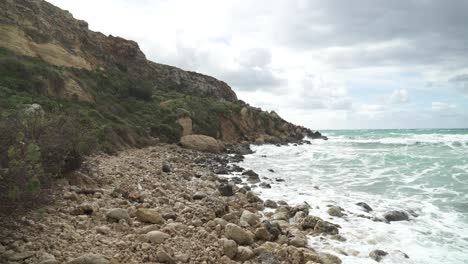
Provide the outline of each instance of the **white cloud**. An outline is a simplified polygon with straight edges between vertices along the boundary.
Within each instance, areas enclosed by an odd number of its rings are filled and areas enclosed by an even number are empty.
[[[438,111],[436,112],[444,111],[457,108],[455,104],[451,104],[444,102],[432,102],[431,107],[432,111]]]
[[[409,99],[408,96],[408,91],[405,89],[398,89],[393,92],[390,97],[389,102],[393,104],[400,104],[407,103]]]

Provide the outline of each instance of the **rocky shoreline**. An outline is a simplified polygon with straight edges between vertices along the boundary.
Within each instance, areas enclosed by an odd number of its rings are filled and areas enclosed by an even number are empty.
[[[283,201],[263,201],[249,185],[243,185],[238,180],[216,175],[223,168],[238,171],[244,170],[238,166],[227,164],[242,160],[243,155],[215,155],[184,149],[178,146],[162,144],[151,148],[125,150],[116,156],[96,156],[88,159],[82,169],[57,182],[55,190],[52,194],[53,203],[22,216],[11,216],[0,219],[0,263],[207,263],[342,263],[335,255],[317,252],[307,246],[307,234],[326,234],[339,240],[339,227],[320,218],[309,215],[307,204],[292,207]],[[243,176],[250,182],[259,183],[258,175],[250,171],[245,171]]]

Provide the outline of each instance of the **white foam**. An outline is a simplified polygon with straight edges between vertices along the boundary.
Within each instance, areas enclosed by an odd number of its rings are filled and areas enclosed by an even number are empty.
[[[383,249],[391,254],[380,263],[454,263],[468,263],[468,222],[462,220],[464,216],[459,212],[447,209],[443,210],[436,204],[444,202],[445,196],[464,195],[443,186],[434,187],[425,181],[426,177],[445,169],[443,164],[431,162],[425,167],[417,169],[403,161],[391,167],[384,167],[389,163],[387,155],[394,150],[384,153],[379,150],[371,149],[362,152],[351,146],[343,146],[342,142],[370,142],[364,139],[347,139],[333,136],[330,141],[313,141],[312,145],[278,147],[274,146],[266,146],[254,147],[256,154],[248,155],[241,165],[271,179],[279,178],[286,179],[284,183],[270,182],[273,189],[256,189],[265,199],[284,200],[293,205],[306,201],[313,206],[311,213],[341,226],[340,233],[347,238],[346,243],[328,239],[326,244],[317,237],[310,237],[310,245],[320,251],[325,251],[338,255],[346,263],[376,263],[367,256],[373,249]],[[384,212],[396,209],[411,209],[419,213],[419,218],[411,217],[411,221],[386,223],[378,222],[356,216],[361,214],[380,218]],[[468,141],[468,135],[449,135],[443,139],[435,135],[417,135],[409,139],[399,139],[394,142],[422,142],[423,137],[425,142],[436,142],[460,140]],[[338,205],[346,209],[348,215],[342,218],[332,218],[326,213],[327,205]],[[462,172],[455,176],[458,182],[466,183],[468,172],[468,164],[463,164],[456,167]],[[375,210],[368,215],[354,203],[366,202]],[[412,157],[425,161],[424,156],[410,150]],[[405,252],[411,257],[407,260],[398,250]],[[375,140],[375,142],[393,142],[390,139]],[[338,252],[346,252],[348,256],[343,255]],[[274,169],[275,173],[269,172],[268,169]]]

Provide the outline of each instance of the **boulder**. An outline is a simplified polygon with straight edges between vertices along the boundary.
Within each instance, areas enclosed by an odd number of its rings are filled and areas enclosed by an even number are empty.
[[[217,186],[217,188],[218,190],[222,196],[233,196],[234,194],[234,192],[233,185],[228,183],[229,184],[222,183]]]
[[[172,167],[170,163],[166,162],[164,162],[162,166],[162,171],[166,173],[170,173],[172,171]]]
[[[277,203],[271,200],[267,200],[264,202],[264,206],[268,208],[276,208],[278,207]]]
[[[224,254],[225,255],[231,259],[234,259],[235,255],[236,256],[238,249],[237,243],[235,241],[227,239],[222,239],[222,242]]]
[[[115,208],[109,210],[106,215],[108,221],[113,222],[118,222],[122,219],[128,222],[130,221],[130,217],[128,211],[125,209],[119,208]]]
[[[140,222],[156,224],[162,224],[166,221],[165,220],[157,210],[151,209],[139,208],[136,212],[136,217]]]
[[[104,256],[97,254],[85,254],[68,262],[68,264],[109,264],[110,262]]]
[[[364,202],[359,202],[357,203],[356,204],[356,205],[362,207],[366,212],[370,212],[374,210],[366,203]]]
[[[327,211],[327,212],[330,216],[341,217],[343,216],[343,212],[342,214],[343,209],[341,207],[337,206],[331,206]]]
[[[249,231],[247,231],[236,225],[231,223],[230,223],[226,225],[225,230],[225,235],[228,239],[232,239],[240,245],[249,245],[253,243],[254,239],[254,235]]]
[[[186,135],[181,138],[180,143],[183,147],[195,150],[206,152],[215,153],[219,153],[223,151],[224,149],[224,145],[220,142],[214,138],[208,136],[202,135]]]
[[[249,212],[251,211],[244,210],[240,218],[240,224],[243,225],[244,225],[244,223],[250,226],[256,226],[258,225],[260,221],[260,217],[256,214]]]
[[[242,175],[247,176],[247,180],[251,183],[256,183],[260,182],[260,180],[259,175],[252,170],[248,170],[244,172],[243,171]]]
[[[256,261],[260,264],[281,264],[277,257],[270,253],[261,253],[256,259]]]
[[[407,221],[409,220],[409,216],[406,212],[402,211],[391,211],[386,213],[382,216],[384,217],[386,221],[390,222],[395,221]]]
[[[192,197],[193,200],[201,200],[207,196],[206,193],[200,192],[196,192]]]
[[[154,243],[159,244],[163,243],[166,239],[170,238],[170,235],[160,231],[149,231],[144,237],[147,242],[151,242]]]
[[[241,246],[237,248],[239,249],[238,250],[236,255],[236,259],[240,261],[246,261],[253,258],[255,255],[250,247],[247,247]]]
[[[384,256],[388,255],[388,253],[382,250],[377,250],[379,249],[375,250],[374,250],[369,253],[369,257],[378,262],[380,262]]]

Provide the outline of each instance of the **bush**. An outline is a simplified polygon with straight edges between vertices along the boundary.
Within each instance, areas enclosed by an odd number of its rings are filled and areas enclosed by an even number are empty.
[[[83,131],[69,117],[52,115],[47,117],[38,115],[26,116],[19,114],[0,121],[0,212],[10,212],[21,207],[27,207],[32,205],[36,202],[43,201],[46,196],[42,191],[50,187],[52,179],[72,170],[79,168],[81,164],[85,142],[83,138]]]

